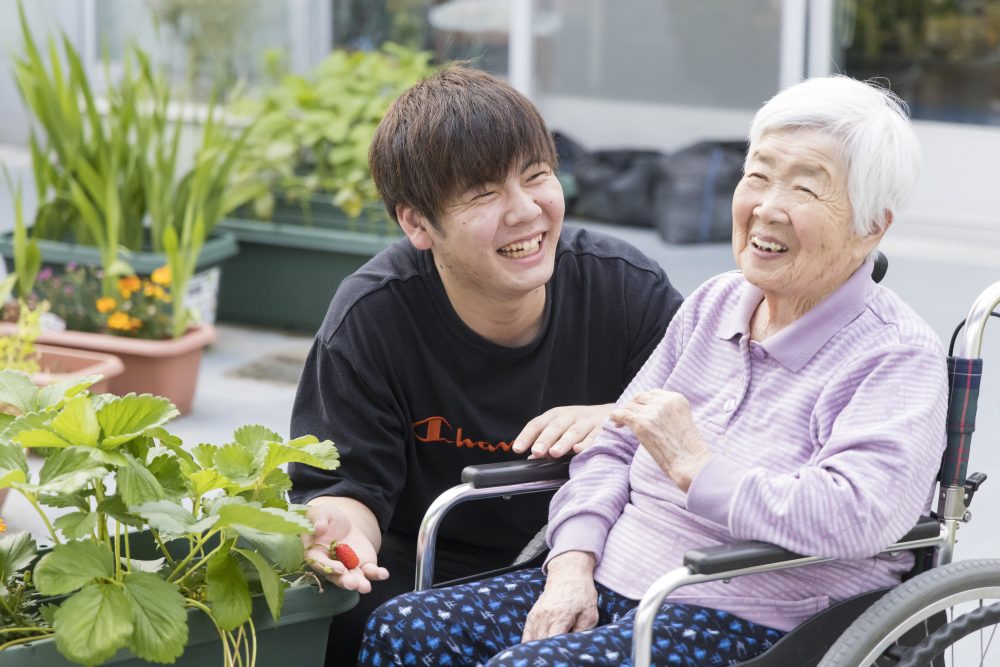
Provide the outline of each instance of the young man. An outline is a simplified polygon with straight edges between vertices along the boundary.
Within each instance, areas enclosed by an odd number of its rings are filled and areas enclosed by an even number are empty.
[[[536,456],[559,456],[586,446],[629,381],[660,340],[681,299],[660,267],[623,241],[582,230],[563,230],[564,198],[555,173],[556,149],[541,117],[530,102],[502,81],[478,71],[453,65],[403,93],[380,124],[368,155],[373,175],[387,209],[408,236],[374,258],[340,285],[306,363],[293,410],[291,432],[333,439],[341,454],[341,468],[331,473],[293,464],[293,500],[308,503],[317,530],[304,538],[308,556],[332,583],[365,593],[359,606],[332,623],[329,665],[353,665],[366,617],[380,602],[413,588],[415,537],[424,512],[438,494],[458,483],[464,466]],[[436,580],[445,580],[509,564],[545,520],[548,495],[473,503],[450,513],[439,533]],[[362,565],[350,571],[326,551],[332,541],[346,542],[357,552]]]

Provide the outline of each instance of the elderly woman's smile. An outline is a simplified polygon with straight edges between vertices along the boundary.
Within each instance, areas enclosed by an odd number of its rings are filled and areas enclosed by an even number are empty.
[[[749,281],[764,292],[766,305],[770,312],[771,334],[813,307],[847,280],[877,244],[882,232],[861,237],[854,231],[848,186],[848,173],[842,157],[842,147],[829,134],[807,129],[769,131],[750,147],[743,178],[733,195],[733,247],[737,265]]]

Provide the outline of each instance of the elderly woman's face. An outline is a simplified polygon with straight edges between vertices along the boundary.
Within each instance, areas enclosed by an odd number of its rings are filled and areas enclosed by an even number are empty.
[[[737,264],[746,278],[772,298],[788,298],[808,309],[843,284],[875,246],[881,234],[859,238],[852,229],[852,212],[847,189],[847,171],[839,156],[837,143],[829,135],[809,130],[786,130],[766,134],[751,147],[745,173],[735,191],[733,201],[733,248]]]

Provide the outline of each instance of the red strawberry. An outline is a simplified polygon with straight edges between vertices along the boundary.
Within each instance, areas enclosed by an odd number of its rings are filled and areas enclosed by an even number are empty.
[[[349,569],[353,569],[359,566],[360,561],[354,550],[347,544],[334,542],[332,549],[335,559],[339,560]]]

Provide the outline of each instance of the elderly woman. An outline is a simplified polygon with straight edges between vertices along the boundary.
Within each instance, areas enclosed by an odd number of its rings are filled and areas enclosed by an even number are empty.
[[[886,90],[837,76],[805,81],[774,96],[753,118],[744,175],[733,197],[733,250],[739,270],[710,279],[683,304],[661,343],[624,394],[596,443],[574,459],[569,480],[551,504],[548,538],[551,549],[545,567],[442,590],[408,594],[387,603],[370,617],[361,655],[361,664],[620,665],[629,656],[632,616],[638,600],[657,577],[678,566],[688,549],[746,539],[769,541],[797,552],[836,557],[830,563],[684,587],[668,598],[656,620],[652,659],[659,665],[730,665],[758,654],[786,632],[831,603],[899,580],[912,565],[912,555],[876,555],[906,532],[929,505],[945,437],[946,381],[943,350],[931,329],[891,291],[873,283],[871,256],[914,184],[920,150],[900,102]]]

